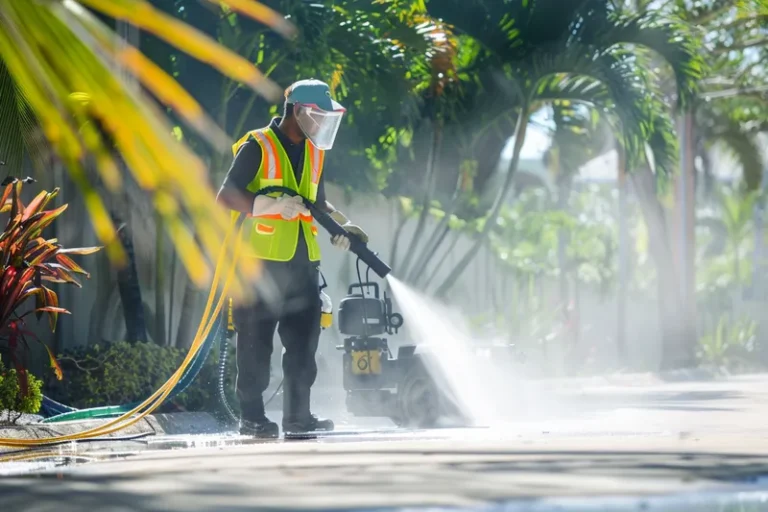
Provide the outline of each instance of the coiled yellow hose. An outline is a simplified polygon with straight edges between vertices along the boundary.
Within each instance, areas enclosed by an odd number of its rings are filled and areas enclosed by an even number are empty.
[[[198,352],[220,313],[227,296],[236,270],[243,239],[239,235],[242,225],[234,218],[218,256],[218,257],[209,295],[198,330],[188,353],[178,369],[155,393],[131,411],[100,426],[77,433],[46,438],[28,439],[0,438],[0,446],[27,447],[38,446],[65,441],[71,441],[98,437],[113,433],[134,424],[158,408],[170,393]],[[211,308],[216,296],[227,249],[233,234],[238,234],[233,254],[233,261],[223,285],[219,298],[211,315]]]

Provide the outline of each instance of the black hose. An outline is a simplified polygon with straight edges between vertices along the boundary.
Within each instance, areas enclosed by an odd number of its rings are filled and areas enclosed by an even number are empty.
[[[241,420],[229,404],[226,394],[226,377],[228,356],[229,340],[226,331],[226,321],[220,323],[218,333],[220,337],[219,372],[218,387],[220,400],[224,407],[226,413],[233,422],[237,423]],[[282,378],[279,384],[271,396],[264,404],[266,408],[278,394],[282,388],[283,382]]]
[[[229,342],[228,337],[225,335],[220,338],[220,352],[219,356],[220,360],[219,365],[219,378],[218,382],[219,396],[222,404],[223,404],[225,411],[232,421],[236,423],[239,422],[239,418],[232,409],[227,399],[225,390],[226,370],[228,355]],[[221,334],[223,326],[220,323],[219,334]]]

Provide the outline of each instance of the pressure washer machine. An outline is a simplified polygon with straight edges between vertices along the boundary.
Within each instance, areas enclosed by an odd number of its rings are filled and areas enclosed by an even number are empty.
[[[342,335],[347,336],[337,348],[343,351],[343,385],[346,392],[346,407],[351,414],[361,417],[388,417],[398,426],[413,428],[428,428],[436,426],[442,417],[459,417],[458,413],[427,370],[421,355],[416,350],[416,345],[400,346],[397,351],[397,357],[393,357],[386,335],[396,334],[403,324],[403,317],[398,313],[393,312],[392,301],[386,292],[380,294],[379,283],[361,280],[358,284],[349,285],[348,295],[340,301],[338,309],[338,329]]]

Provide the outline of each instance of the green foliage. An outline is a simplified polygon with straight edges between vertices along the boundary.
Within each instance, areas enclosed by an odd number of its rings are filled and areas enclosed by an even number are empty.
[[[77,408],[82,408],[129,403],[147,398],[163,384],[178,368],[186,355],[186,350],[143,342],[135,343],[120,342],[106,345],[96,344],[66,352],[58,357],[68,377],[63,382],[50,390],[52,398]],[[161,406],[161,411],[181,410],[215,412],[219,410],[218,386],[218,347],[215,347],[195,381],[183,392]],[[230,358],[226,389],[232,390],[234,377],[234,358]]]
[[[574,195],[570,212],[558,210],[552,202],[547,200],[543,190],[529,190],[521,194],[515,204],[503,212],[498,224],[499,230],[490,238],[497,255],[516,275],[543,275],[554,276],[561,272],[575,275],[583,282],[606,286],[612,281],[615,271],[613,260],[616,245],[612,198],[604,189],[594,186]],[[566,248],[567,268],[561,269],[557,258],[558,236],[562,232],[569,236]]]
[[[38,412],[41,406],[42,400],[42,381],[31,374],[28,376],[27,385],[28,388],[26,393],[22,394],[16,370],[14,369],[7,370],[0,359],[0,425],[4,422],[14,423],[19,418],[22,413],[30,414],[34,414]]]
[[[746,239],[750,234],[751,229],[755,203],[758,197],[755,192],[747,193],[745,197],[737,194],[733,191],[726,191],[721,195],[722,214],[723,224],[724,224],[729,242],[733,248],[738,248]]]
[[[0,197],[0,212],[9,214],[5,228],[0,234],[0,339],[3,343],[0,347],[5,350],[17,370],[22,393],[27,393],[26,370],[23,362],[29,347],[28,338],[35,338],[34,334],[25,328],[25,317],[35,313],[38,320],[47,314],[51,330],[55,330],[58,315],[70,313],[66,309],[59,307],[58,294],[48,286],[52,283],[81,286],[75,275],[90,275],[69,256],[91,254],[99,251],[99,247],[68,249],[61,246],[56,238],[46,239],[41,235],[67,208],[66,204],[54,209],[45,209],[58,193],[58,188],[51,192],[42,191],[26,206],[22,200],[22,191],[25,180],[10,178],[3,182],[4,188]],[[49,353],[51,366],[60,380],[62,376],[59,366],[47,346],[43,345]]]
[[[506,108],[511,102],[567,100],[586,103],[612,120],[617,134],[625,146],[630,164],[642,158],[646,142],[650,145],[657,169],[663,172],[671,171],[676,158],[676,146],[669,121],[669,111],[656,90],[653,77],[644,55],[649,51],[661,56],[673,70],[676,78],[678,103],[685,105],[691,101],[702,73],[703,59],[698,53],[698,41],[689,28],[672,17],[661,17],[654,14],[633,15],[622,12],[613,3],[600,0],[542,0],[526,4],[496,0],[472,3],[471,8],[461,0],[429,3],[430,13],[454,25],[458,33],[466,33],[478,40],[493,57],[490,66],[506,70],[507,94],[502,100]]]
[[[754,320],[744,317],[733,320],[727,315],[722,315],[714,329],[703,336],[699,339],[698,356],[699,360],[702,364],[730,371],[748,371],[760,368],[758,361],[759,347],[756,336],[758,325]]]

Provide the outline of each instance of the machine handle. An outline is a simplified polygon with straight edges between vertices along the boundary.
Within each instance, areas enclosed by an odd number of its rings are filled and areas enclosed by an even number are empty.
[[[352,295],[353,290],[356,288],[360,288],[362,293],[364,294],[364,289],[366,288],[373,287],[374,289],[375,298],[379,300],[379,287],[378,283],[374,282],[364,282],[366,283],[353,284],[349,286],[348,291],[348,295]]]
[[[375,272],[379,277],[384,278],[391,272],[391,268],[375,255],[358,236],[348,232],[327,213],[319,209],[317,205],[301,195],[304,204],[311,213],[314,219],[327,231],[333,236],[340,235],[346,236],[350,241],[350,250],[355,254]],[[281,186],[270,186],[259,190],[255,195],[265,195],[273,193],[283,193],[292,196],[298,196],[299,194],[291,189]]]

